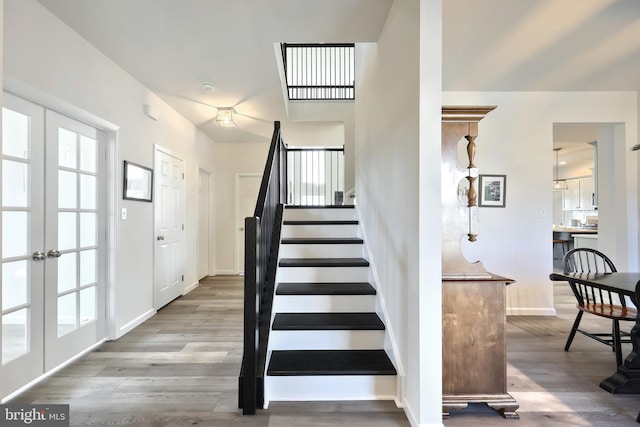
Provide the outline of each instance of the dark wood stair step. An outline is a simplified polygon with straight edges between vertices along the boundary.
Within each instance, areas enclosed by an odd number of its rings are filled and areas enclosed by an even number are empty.
[[[355,220],[285,220],[282,225],[357,225],[359,221]]]
[[[267,374],[271,376],[335,375],[396,375],[397,373],[385,350],[279,350],[272,352]]]
[[[362,258],[282,258],[279,263],[279,267],[365,267],[369,266],[369,262]]]
[[[345,312],[325,312],[321,313],[276,313],[272,326],[272,330],[287,330],[291,331],[296,330],[385,330],[384,324],[376,313],[364,312],[357,312],[353,313]]]
[[[276,295],[376,295],[376,290],[371,284],[364,282],[338,283],[323,282],[307,283],[286,282],[288,283],[279,283],[276,290]]]
[[[349,237],[347,238],[283,238],[281,241],[282,244],[363,244],[363,239],[354,237]]]
[[[284,207],[286,208],[284,209],[353,209],[356,207],[353,205],[288,205]]]

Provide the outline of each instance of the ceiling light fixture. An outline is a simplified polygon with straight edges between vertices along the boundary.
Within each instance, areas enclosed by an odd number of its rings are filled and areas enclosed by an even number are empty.
[[[233,110],[232,106],[227,108],[218,108],[217,111],[216,120],[220,126],[225,127],[236,127],[236,124],[233,119]]]
[[[568,186],[566,180],[560,180],[558,177],[558,153],[561,148],[554,148],[553,151],[554,151],[556,155],[555,168],[555,177],[553,183],[553,189],[556,190],[562,191],[563,190],[567,190]]]

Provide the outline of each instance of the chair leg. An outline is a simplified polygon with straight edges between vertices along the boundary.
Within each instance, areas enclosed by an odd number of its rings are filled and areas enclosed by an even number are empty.
[[[622,356],[620,331],[619,320],[613,320],[613,342],[616,355],[616,360],[617,366],[622,366]]]
[[[571,345],[574,338],[582,317],[583,313],[582,311],[578,311],[578,312],[571,330],[566,343],[565,347],[565,351],[569,351]]]

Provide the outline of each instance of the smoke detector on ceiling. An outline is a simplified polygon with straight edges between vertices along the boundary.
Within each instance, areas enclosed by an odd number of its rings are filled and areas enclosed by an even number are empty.
[[[203,82],[202,85],[202,89],[206,92],[212,92],[215,90],[215,86],[213,83],[209,82]]]

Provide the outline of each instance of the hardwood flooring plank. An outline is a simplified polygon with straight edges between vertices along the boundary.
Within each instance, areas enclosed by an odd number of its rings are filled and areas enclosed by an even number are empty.
[[[404,411],[389,402],[271,402],[270,407],[254,416],[242,416],[237,406],[238,374],[242,356],[242,276],[217,276],[203,279],[197,288],[169,304],[150,319],[118,340],[102,344],[96,351],[74,362],[15,398],[9,403],[69,403],[72,426],[189,427],[196,425],[207,427],[353,427],[409,427]],[[507,421],[485,405],[477,404],[462,410],[454,410],[443,423],[445,427],[487,426],[548,427],[584,426],[601,427],[637,427],[636,419],[640,402],[638,395],[612,395],[599,388],[599,382],[614,371],[615,356],[606,346],[577,335],[570,352],[564,352],[564,343],[576,313],[572,293],[566,284],[555,283],[554,288],[557,316],[509,317],[507,324],[508,389],[520,404],[518,422]],[[584,317],[585,325],[609,329],[610,323]],[[631,347],[627,344],[622,351],[628,353]]]

